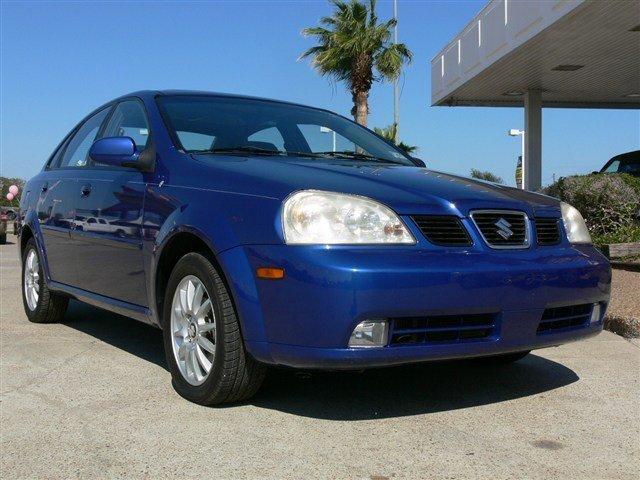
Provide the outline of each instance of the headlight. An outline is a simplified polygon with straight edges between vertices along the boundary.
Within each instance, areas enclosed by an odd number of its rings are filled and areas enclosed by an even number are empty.
[[[585,222],[582,216],[578,210],[572,206],[563,202],[561,205],[561,209],[564,225],[569,242],[574,244],[585,243],[592,243],[590,235]]]
[[[389,208],[369,198],[353,195],[312,190],[305,190],[293,194],[285,201],[283,209],[283,230],[286,244],[414,244],[415,240],[400,218]]]

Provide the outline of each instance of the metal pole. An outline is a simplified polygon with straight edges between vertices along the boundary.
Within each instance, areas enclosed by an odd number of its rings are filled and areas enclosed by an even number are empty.
[[[332,130],[333,152],[336,152],[336,132]]]
[[[522,175],[522,182],[521,189],[525,190],[525,184],[526,186],[525,179],[526,172],[525,161],[525,139],[526,131],[522,131],[521,136],[521,153],[522,163],[521,167]]]
[[[397,142],[399,137],[399,89],[398,91],[399,83],[399,78],[395,78],[393,85],[394,105],[394,124],[396,125],[394,142]],[[398,42],[398,24],[397,26],[398,13],[397,0],[394,0],[393,5],[393,15],[396,22],[394,29],[394,43],[397,44]]]

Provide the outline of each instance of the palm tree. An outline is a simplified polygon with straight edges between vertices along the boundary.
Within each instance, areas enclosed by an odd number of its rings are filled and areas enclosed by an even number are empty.
[[[320,18],[320,26],[307,28],[302,31],[303,35],[316,37],[318,44],[302,54],[300,58],[312,57],[312,64],[321,75],[340,81],[346,82],[351,92],[354,105],[351,112],[357,123],[367,126],[368,104],[369,92],[373,82],[383,80],[392,81],[400,75],[404,63],[410,63],[413,55],[403,43],[395,44],[391,42],[392,30],[396,23],[395,18],[379,24],[375,11],[376,0],[369,0],[368,5],[356,0],[345,1],[331,0],[336,9],[332,16]]]
[[[402,150],[409,155],[413,155],[419,148],[416,146],[411,146],[401,141],[396,141],[397,135],[397,124],[393,123],[387,127],[381,128],[375,127],[374,130],[375,132],[386,140],[391,142],[395,144]]]

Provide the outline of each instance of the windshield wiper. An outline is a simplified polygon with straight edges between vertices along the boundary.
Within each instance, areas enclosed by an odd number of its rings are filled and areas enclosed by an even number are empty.
[[[399,163],[394,161],[373,156],[367,154],[348,151],[334,151],[312,152],[306,152],[286,151],[274,150],[251,146],[237,146],[233,147],[226,147],[198,150],[191,150],[187,153],[196,154],[221,154],[225,153],[232,154],[249,154],[271,156],[294,156],[316,158],[329,157],[327,156],[357,159],[383,163]]]
[[[258,147],[248,146],[237,146],[233,147],[224,147],[200,150],[191,150],[187,153],[196,154],[200,154],[233,153],[244,154],[251,153],[249,154],[264,155],[271,155],[275,156],[280,155],[286,155],[286,152],[281,151],[277,150],[266,149]]]
[[[327,156],[331,156],[349,158],[376,162],[383,163],[390,163],[397,164],[401,162],[395,162],[395,161],[374,156],[368,154],[355,152],[351,151],[325,151],[321,152],[316,152],[317,155]]]

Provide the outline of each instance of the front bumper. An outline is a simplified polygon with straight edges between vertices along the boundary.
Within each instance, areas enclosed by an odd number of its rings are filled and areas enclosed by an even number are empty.
[[[514,251],[482,251],[447,249],[435,250],[412,247],[336,247],[269,245],[239,247],[223,252],[219,259],[229,281],[240,316],[245,342],[250,353],[261,362],[308,368],[360,368],[432,360],[484,356],[547,347],[595,335],[601,331],[604,309],[609,299],[611,274],[608,261],[591,246],[563,246]],[[473,314],[492,313],[497,320],[496,335],[484,340],[395,345],[365,349],[347,348],[348,340],[355,325],[368,318],[394,318]],[[603,306],[600,321],[576,328],[538,334],[537,329],[545,309],[569,305],[596,304]],[[254,278],[255,269],[266,266],[282,267],[287,272],[283,280],[262,280]]]

